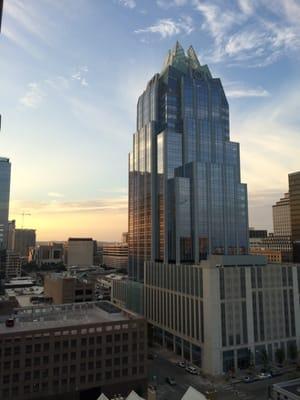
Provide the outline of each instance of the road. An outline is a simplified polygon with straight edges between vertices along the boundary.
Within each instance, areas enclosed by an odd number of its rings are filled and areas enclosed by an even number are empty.
[[[206,391],[214,388],[216,392],[213,398],[215,400],[236,400],[240,399],[245,400],[268,400],[268,387],[274,383],[294,378],[296,373],[286,374],[282,376],[250,383],[235,383],[237,384],[221,383],[213,384],[203,377],[189,374],[182,368],[159,355],[153,360],[149,360],[149,375],[149,383],[155,384],[157,387],[157,400],[180,400],[190,385],[191,386],[205,394]],[[165,380],[167,376],[174,378],[176,382],[176,386],[170,386]],[[300,374],[298,371],[298,375],[300,378]]]

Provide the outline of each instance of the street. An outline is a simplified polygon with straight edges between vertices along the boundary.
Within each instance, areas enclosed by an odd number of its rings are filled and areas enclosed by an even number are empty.
[[[175,363],[168,360],[160,355],[153,360],[149,360],[149,384],[157,385],[157,400],[180,400],[190,385],[204,394],[208,390],[216,389],[213,400],[232,400],[236,399],[251,400],[264,400],[268,399],[268,387],[275,383],[295,378],[295,372],[286,374],[282,376],[276,377],[269,379],[247,383],[242,382],[233,384],[227,383],[217,383],[213,384],[201,376],[188,374],[184,368],[178,367]],[[169,376],[176,380],[176,385],[172,386],[164,380]],[[297,376],[300,376],[299,371]]]

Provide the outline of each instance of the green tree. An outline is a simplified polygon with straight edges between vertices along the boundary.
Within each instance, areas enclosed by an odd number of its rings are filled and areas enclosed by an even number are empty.
[[[279,364],[282,364],[285,358],[285,354],[283,349],[282,348],[278,348],[275,353],[275,357],[276,359]]]
[[[261,352],[261,358],[263,366],[266,369],[268,367],[269,363],[269,359],[268,354],[266,350],[267,349],[263,349]]]

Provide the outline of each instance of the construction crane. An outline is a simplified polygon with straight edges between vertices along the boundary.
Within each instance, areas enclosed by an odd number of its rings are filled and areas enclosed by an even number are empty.
[[[23,230],[24,226],[24,220],[25,216],[31,216],[31,214],[29,213],[24,212],[19,215],[22,215],[22,226],[21,226]]]

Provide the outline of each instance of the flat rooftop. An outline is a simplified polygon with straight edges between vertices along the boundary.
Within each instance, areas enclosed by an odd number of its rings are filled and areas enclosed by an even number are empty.
[[[31,331],[37,330],[62,328],[66,327],[81,326],[100,323],[110,323],[119,321],[125,322],[134,319],[141,319],[137,315],[125,312],[111,303],[106,301],[100,301],[96,302],[76,303],[58,305],[34,306],[15,309],[15,323],[13,327],[6,327],[4,322],[0,323],[0,334]]]

